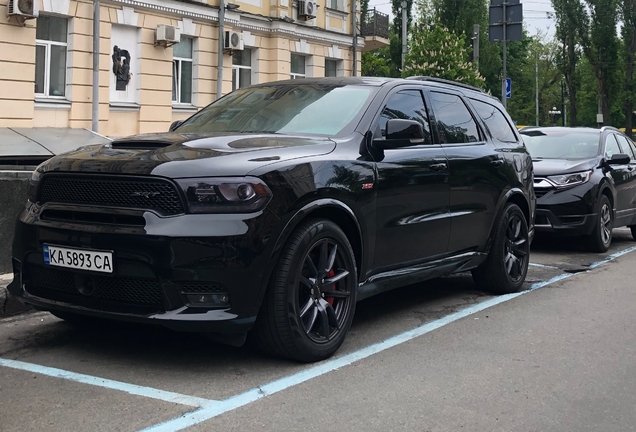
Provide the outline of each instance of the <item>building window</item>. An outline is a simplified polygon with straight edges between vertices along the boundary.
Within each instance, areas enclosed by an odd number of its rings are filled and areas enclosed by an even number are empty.
[[[232,91],[241,88],[246,87],[251,85],[251,80],[252,68],[251,61],[252,49],[245,49],[241,51],[235,51],[232,55]]]
[[[337,75],[338,64],[338,60],[326,59],[325,62],[325,77],[336,77]]]
[[[179,104],[192,104],[193,60],[193,39],[182,37],[179,43],[173,46],[173,61],[172,84],[172,102]]]
[[[306,60],[305,56],[300,55],[296,54],[291,54],[291,79],[303,78],[306,76],[305,61]]]
[[[68,19],[59,17],[49,16],[38,16],[36,26],[36,50],[35,73],[35,92],[37,96],[52,97],[65,97],[66,79],[67,44],[68,24]]]

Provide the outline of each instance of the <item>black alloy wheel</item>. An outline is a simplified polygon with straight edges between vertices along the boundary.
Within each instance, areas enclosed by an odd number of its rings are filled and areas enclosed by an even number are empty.
[[[529,235],[527,223],[525,216],[519,207],[511,203],[506,205],[497,223],[489,255],[484,263],[472,271],[474,280],[481,289],[498,294],[502,294],[518,292],[521,288],[525,279],[528,269],[530,249]]]
[[[613,215],[613,210],[609,198],[604,194],[602,194],[599,199],[596,223],[591,235],[586,238],[587,245],[590,251],[601,253],[605,252],[609,249],[612,240],[614,220]]]
[[[259,345],[267,353],[300,361],[309,362],[322,360],[332,355],[343,343],[352,321],[355,309],[357,280],[357,274],[353,252],[346,235],[335,223],[324,219],[316,219],[303,224],[293,232],[286,244],[259,314],[255,330]]]

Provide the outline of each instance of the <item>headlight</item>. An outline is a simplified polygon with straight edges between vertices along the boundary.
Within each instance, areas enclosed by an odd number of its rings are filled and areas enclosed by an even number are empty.
[[[185,193],[190,213],[249,213],[262,210],[271,199],[272,193],[265,183],[256,177],[245,177],[243,178],[208,178],[180,179],[176,180]]]
[[[577,185],[585,183],[590,180],[593,171],[586,171],[577,173],[552,176],[546,178],[557,187],[563,188]]]
[[[28,184],[27,193],[28,200],[34,204],[37,200],[37,195],[39,183],[42,175],[42,172],[38,170],[38,166],[33,172]]]

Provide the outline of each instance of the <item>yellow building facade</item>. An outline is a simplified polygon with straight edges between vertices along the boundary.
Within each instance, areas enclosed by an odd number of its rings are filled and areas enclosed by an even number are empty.
[[[100,10],[99,89],[99,134],[116,137],[139,133],[166,131],[172,121],[183,119],[215,100],[217,95],[219,16],[218,0],[205,2],[170,0],[102,0]],[[0,21],[0,127],[62,127],[91,129],[93,82],[93,2],[81,0],[36,0],[37,18],[25,20],[14,16]],[[231,49],[224,50],[222,94],[247,85],[300,77],[351,76],[355,67],[360,73],[360,52],[353,66],[352,0],[319,0],[315,18],[308,19],[302,16],[304,2],[293,0],[234,0],[239,9],[225,11],[224,27]],[[0,16],[8,17],[13,0],[0,0]],[[359,50],[364,46],[364,39],[358,38]]]

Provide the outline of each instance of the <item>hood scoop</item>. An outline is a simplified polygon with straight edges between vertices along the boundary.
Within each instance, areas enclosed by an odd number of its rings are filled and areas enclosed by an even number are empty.
[[[115,149],[152,149],[163,148],[174,144],[174,142],[166,141],[157,141],[135,140],[120,140],[111,142],[111,147]]]

